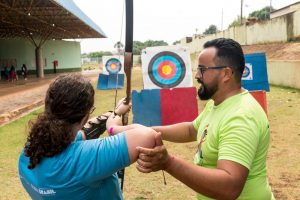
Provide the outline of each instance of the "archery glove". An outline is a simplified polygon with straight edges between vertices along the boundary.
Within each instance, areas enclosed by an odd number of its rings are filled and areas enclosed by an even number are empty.
[[[100,115],[100,116],[90,119],[84,126],[82,129],[85,134],[86,138],[86,140],[95,139],[99,138],[106,130],[106,122],[109,116],[104,115]]]

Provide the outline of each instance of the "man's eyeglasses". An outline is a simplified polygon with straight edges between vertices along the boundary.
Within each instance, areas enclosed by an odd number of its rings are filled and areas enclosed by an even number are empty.
[[[198,65],[197,72],[197,73],[200,72],[202,76],[203,76],[203,75],[206,70],[213,69],[222,69],[228,67],[226,66],[217,66],[207,67],[202,65]]]
[[[94,105],[90,110],[90,112],[88,113],[92,114],[96,108]]]

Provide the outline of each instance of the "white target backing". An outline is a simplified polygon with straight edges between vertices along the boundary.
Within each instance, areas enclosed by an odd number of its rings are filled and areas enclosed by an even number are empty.
[[[189,51],[185,48],[177,46],[167,46],[165,47],[150,47],[143,50],[141,55],[144,86],[144,89],[170,88],[191,87],[193,84],[192,79],[192,75],[190,57]]]
[[[103,62],[102,73],[107,75],[110,74],[124,74],[124,58],[125,57],[116,55],[117,56],[103,56],[102,58]]]
[[[253,73],[252,64],[250,63],[246,63],[245,66],[242,76],[242,80],[253,80]]]

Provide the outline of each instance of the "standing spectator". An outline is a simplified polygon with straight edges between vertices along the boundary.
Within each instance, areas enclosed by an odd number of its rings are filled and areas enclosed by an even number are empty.
[[[16,80],[16,73],[15,68],[12,64],[11,66],[10,71],[10,81],[13,82]]]
[[[9,81],[10,77],[10,71],[8,67],[9,66],[5,66],[4,71],[6,80]]]
[[[24,78],[24,80],[27,80],[27,68],[26,64],[23,64],[21,68],[21,72]]]

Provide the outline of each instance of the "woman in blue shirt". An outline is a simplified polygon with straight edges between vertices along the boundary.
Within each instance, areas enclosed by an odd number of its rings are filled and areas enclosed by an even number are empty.
[[[89,118],[90,114],[94,109],[94,89],[88,80],[82,76],[73,74],[60,76],[53,82],[50,85],[45,98],[45,111],[39,115],[36,121],[31,123],[31,128],[24,149],[21,153],[19,160],[19,171],[20,179],[24,187],[32,199],[122,199],[122,196],[117,177],[116,172],[136,161],[138,154],[135,147],[139,146],[151,148],[155,146],[155,136],[156,132],[149,128],[141,126],[122,126],[120,115],[128,111],[130,107],[123,104],[117,108],[113,114],[107,119],[107,127],[111,135],[114,136],[99,139],[85,140],[85,134],[81,129]]]

